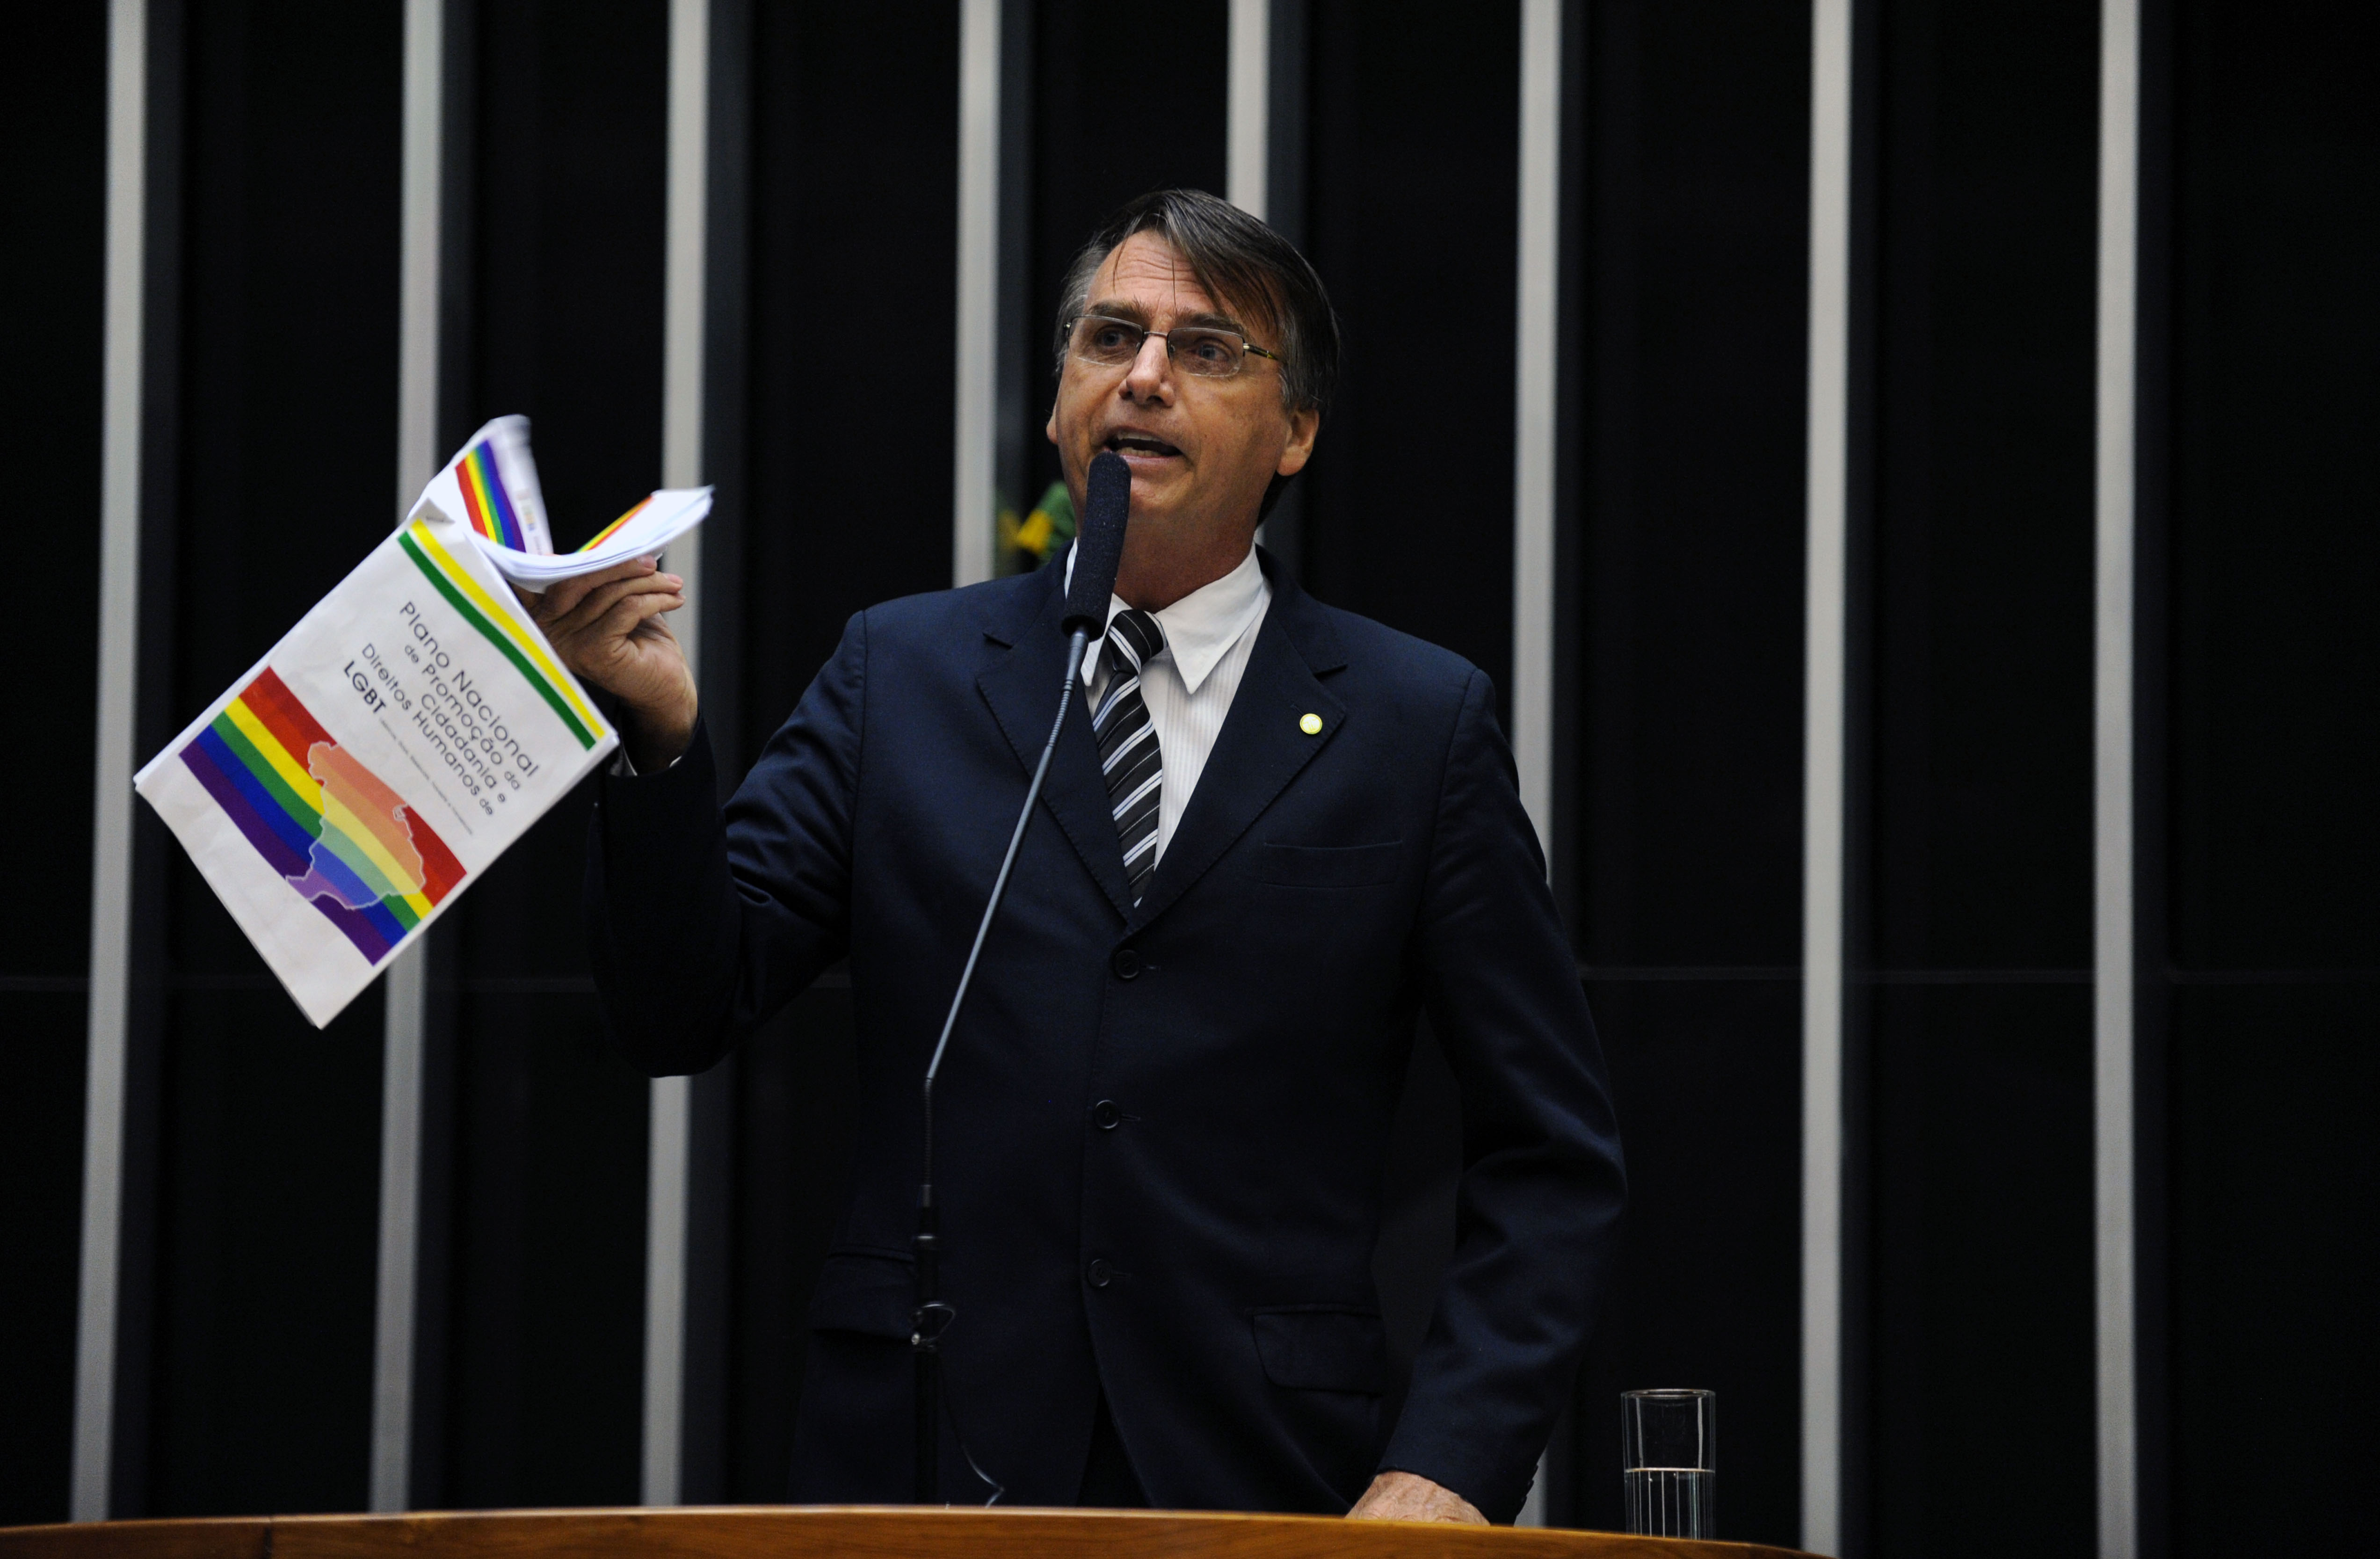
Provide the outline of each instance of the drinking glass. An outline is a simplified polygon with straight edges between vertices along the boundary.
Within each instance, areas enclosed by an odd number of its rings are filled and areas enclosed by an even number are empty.
[[[1626,1526],[1629,1533],[1705,1539],[1716,1537],[1716,1394],[1706,1390],[1662,1389],[1623,1392],[1621,1443]]]

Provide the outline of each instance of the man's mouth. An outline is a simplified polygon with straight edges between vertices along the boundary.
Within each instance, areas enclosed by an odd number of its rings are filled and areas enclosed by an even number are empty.
[[[1178,457],[1182,453],[1176,446],[1148,434],[1128,431],[1121,431],[1110,435],[1103,446],[1128,458],[1164,458]]]

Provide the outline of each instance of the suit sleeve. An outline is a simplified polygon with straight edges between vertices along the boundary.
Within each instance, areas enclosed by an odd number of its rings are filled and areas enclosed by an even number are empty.
[[[605,774],[591,826],[584,909],[595,979],[614,1031],[633,1063],[655,1077],[703,1071],[847,951],[853,830],[861,749],[867,639],[864,614],[851,618],[840,645],[722,812],[708,732],[698,725],[686,757],[663,773],[628,777]]]
[[[1493,714],[1492,684],[1475,670],[1467,684],[1447,758],[1416,944],[1424,1003],[1461,1088],[1464,1163],[1457,1197],[1457,1245],[1414,1371],[1407,1405],[1380,1465],[1422,1475],[1462,1494],[1497,1522],[1516,1516],[1585,1346],[1597,1302],[1609,1279],[1625,1193],[1621,1147],[1604,1066],[1572,953],[1552,900],[1536,836],[1520,800],[1512,759]]]

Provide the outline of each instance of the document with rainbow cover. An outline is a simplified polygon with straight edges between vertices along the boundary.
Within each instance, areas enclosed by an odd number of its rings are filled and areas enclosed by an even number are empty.
[[[469,521],[435,501],[473,451],[468,445],[403,523],[251,669],[139,773],[135,786],[165,822],[310,1021],[325,1026],[523,833],[617,747],[617,737],[479,544]],[[490,457],[488,484],[476,494],[497,524],[506,511],[523,537],[545,533],[523,428],[518,475]]]

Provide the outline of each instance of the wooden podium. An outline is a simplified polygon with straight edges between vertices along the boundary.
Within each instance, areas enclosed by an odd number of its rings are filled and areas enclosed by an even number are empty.
[[[524,1559],[549,1555],[585,1559],[801,1559],[855,1554],[878,1559],[1787,1559],[1791,1551],[1751,1545],[1583,1532],[1257,1515],[1020,1509],[796,1506],[641,1508],[362,1516],[270,1516],[0,1528],[0,1559]]]

